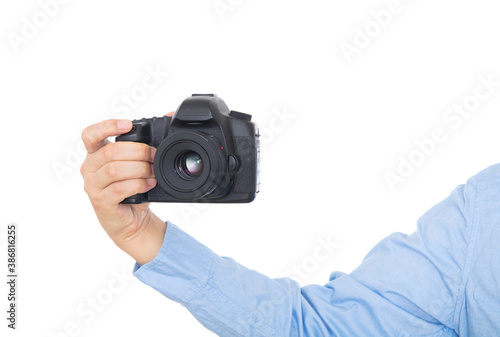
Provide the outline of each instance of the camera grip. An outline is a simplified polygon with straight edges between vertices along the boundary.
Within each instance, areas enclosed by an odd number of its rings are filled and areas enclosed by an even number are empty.
[[[134,142],[146,143],[147,145],[149,139],[151,139],[151,135],[150,126],[146,119],[140,121],[134,120],[132,129],[128,133],[117,136],[115,140],[117,142],[125,141]],[[126,198],[120,203],[124,204],[139,204],[144,203],[148,201],[148,197],[147,193],[143,193],[139,194],[136,194]]]

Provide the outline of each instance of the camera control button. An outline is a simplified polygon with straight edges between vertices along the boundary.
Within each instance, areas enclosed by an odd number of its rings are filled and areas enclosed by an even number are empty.
[[[206,97],[217,97],[217,95],[215,94],[192,94],[192,97],[202,96],[203,98],[203,96]]]
[[[229,115],[232,117],[248,121],[251,121],[252,115],[236,111],[230,111]]]
[[[234,172],[237,168],[238,167],[238,163],[236,157],[233,155],[229,155],[228,160],[228,169],[230,172]]]

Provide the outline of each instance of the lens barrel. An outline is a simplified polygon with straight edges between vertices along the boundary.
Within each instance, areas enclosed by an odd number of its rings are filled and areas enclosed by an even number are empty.
[[[179,132],[171,135],[164,139],[158,148],[155,156],[154,165],[154,172],[159,185],[164,191],[175,199],[184,200],[194,200],[206,196],[216,189],[223,181],[227,171],[226,156],[222,150],[218,142],[213,136],[190,132]]]

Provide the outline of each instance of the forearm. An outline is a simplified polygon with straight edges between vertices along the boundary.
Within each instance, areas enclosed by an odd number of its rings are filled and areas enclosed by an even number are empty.
[[[140,280],[156,289],[167,297],[185,306],[204,326],[222,336],[282,336],[282,332],[290,326],[292,303],[300,293],[300,287],[296,282],[286,279],[282,282],[278,282],[238,264],[232,259],[219,256],[169,222],[162,249],[158,256],[151,262],[142,266],[137,264],[134,273]]]
[[[136,265],[134,273],[141,281],[151,286],[167,297],[183,305],[206,327],[221,336],[370,336],[395,335],[412,332],[416,335],[441,336],[454,336],[446,328],[436,322],[430,322],[416,312],[404,310],[399,304],[379,295],[377,290],[366,287],[363,280],[341,273],[333,273],[326,286],[312,285],[301,288],[295,281],[286,278],[273,279],[242,266],[232,259],[219,256],[169,222],[162,248],[155,259],[146,265]],[[390,266],[396,258],[403,262],[411,258],[412,250],[397,250],[392,257],[382,253],[405,237],[393,236],[380,244],[378,251],[382,260],[377,262]],[[397,279],[400,269],[387,273],[374,273],[365,277],[381,281]],[[412,287],[407,284],[400,284],[394,287],[393,292],[403,294]],[[424,300],[428,300],[425,289],[421,289],[418,293]],[[439,274],[435,273],[426,276],[439,281]]]

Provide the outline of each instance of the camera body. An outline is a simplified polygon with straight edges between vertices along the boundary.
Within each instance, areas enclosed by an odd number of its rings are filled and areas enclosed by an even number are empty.
[[[130,132],[116,137],[116,141],[128,141],[145,143],[157,149],[153,164],[155,176],[158,182],[157,186],[145,193],[134,195],[125,199],[122,203],[133,204],[148,202],[199,202],[222,203],[244,203],[253,201],[259,190],[259,156],[260,152],[258,127],[251,120],[251,115],[229,110],[225,102],[214,94],[195,94],[184,100],[172,116],[146,118],[132,121],[133,126]]]

